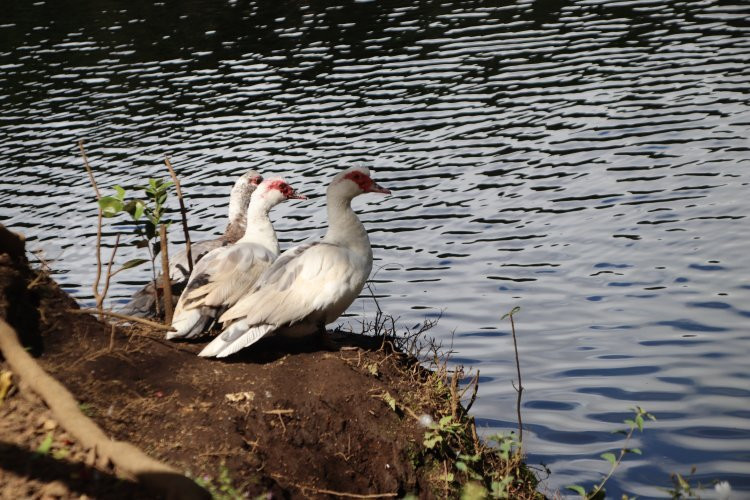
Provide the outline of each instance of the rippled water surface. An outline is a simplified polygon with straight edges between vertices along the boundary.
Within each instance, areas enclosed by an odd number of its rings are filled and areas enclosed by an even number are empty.
[[[279,206],[274,213],[283,246],[322,234],[326,225],[323,194],[328,179],[344,165],[367,164],[392,197],[364,196],[354,202],[370,232],[376,259],[375,289],[382,308],[408,326],[443,312],[435,335],[454,346],[456,362],[481,370],[482,382],[474,412],[487,432],[515,428],[514,370],[509,325],[499,317],[516,305],[523,374],[529,462],[549,464],[548,490],[594,481],[606,467],[598,454],[618,447],[620,437],[611,433],[637,404],[659,417],[633,443],[645,452],[626,461],[610,484],[609,492],[663,497],[671,472],[687,473],[696,464],[699,481],[729,480],[735,490],[750,491],[750,307],[748,197],[750,154],[750,5],[739,1],[541,1],[205,2],[25,2],[10,0],[0,22],[0,221],[27,234],[31,246],[53,262],[55,277],[84,302],[91,300],[95,209],[75,141],[83,138],[102,188],[167,174],[162,159],[169,153],[189,196],[194,240],[223,230],[229,185],[247,168],[283,174],[312,200]],[[146,270],[122,274],[111,295],[120,302],[147,279]],[[372,299],[363,298],[352,305],[350,323],[374,314]]]

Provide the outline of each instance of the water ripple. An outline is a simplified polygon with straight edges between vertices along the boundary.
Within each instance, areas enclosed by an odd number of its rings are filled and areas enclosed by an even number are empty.
[[[218,7],[202,1],[97,9],[77,1],[52,15],[43,2],[17,6],[0,26],[0,222],[26,233],[30,248],[43,251],[57,279],[83,302],[91,302],[95,207],[75,146],[83,138],[102,189],[138,184],[146,176],[164,177],[163,156],[169,153],[187,192],[193,239],[205,239],[222,231],[232,179],[248,168],[281,173],[311,196],[307,202],[280,205],[272,214],[283,246],[319,236],[325,231],[324,182],[344,165],[367,164],[394,196],[354,201],[372,236],[379,305],[408,326],[443,311],[438,336],[457,351],[456,362],[481,369],[484,382],[475,409],[484,428],[514,428],[510,330],[502,315],[516,305],[530,441],[530,457],[552,464],[551,488],[591,477],[598,455],[612,445],[611,428],[629,407],[640,404],[668,420],[659,431],[642,435],[645,456],[612,481],[609,492],[655,496],[671,471],[662,470],[664,457],[682,468],[696,462],[707,481],[728,478],[742,491],[750,491],[741,453],[750,418],[739,406],[748,404],[746,359],[750,288],[747,284],[748,182],[750,7],[740,2],[591,1],[506,3],[498,1],[329,3],[325,5],[237,1]],[[149,277],[143,269],[121,277],[110,292],[113,303],[122,301]],[[348,313],[372,315],[368,293]],[[183,239],[174,226],[169,235],[177,245]],[[106,227],[107,236],[126,226]]]

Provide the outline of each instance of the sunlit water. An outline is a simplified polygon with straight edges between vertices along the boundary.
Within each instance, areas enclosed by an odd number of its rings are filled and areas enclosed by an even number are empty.
[[[485,432],[515,429],[514,366],[509,324],[499,318],[515,306],[524,388],[524,416],[530,464],[545,462],[553,472],[544,485],[548,492],[572,483],[591,485],[608,466],[598,455],[619,448],[621,437],[612,433],[638,404],[658,416],[633,442],[644,454],[628,458],[609,484],[608,492],[662,497],[671,472],[686,474],[697,465],[694,481],[728,480],[736,491],[750,491],[750,310],[748,190],[750,160],[750,5],[741,2],[565,1],[529,2],[250,2],[98,3],[10,2],[0,19],[0,221],[28,235],[30,247],[51,261],[57,279],[84,303],[90,303],[94,272],[95,208],[75,142],[83,138],[101,187],[131,186],[148,176],[167,176],[162,157],[169,153],[189,198],[193,239],[208,238],[224,229],[228,187],[247,168],[282,174],[312,200],[279,206],[273,213],[283,246],[322,235],[326,225],[323,194],[328,179],[346,165],[370,165],[377,181],[393,190],[393,196],[365,195],[354,202],[371,235],[376,261],[375,290],[382,308],[407,327],[443,312],[434,334],[455,350],[454,361],[481,371],[480,397],[473,410]],[[145,270],[123,272],[110,293],[120,303],[148,278]],[[374,316],[373,301],[365,297],[352,305],[350,323]],[[135,256],[130,246],[118,255],[118,263]],[[182,240],[176,224],[171,239]]]

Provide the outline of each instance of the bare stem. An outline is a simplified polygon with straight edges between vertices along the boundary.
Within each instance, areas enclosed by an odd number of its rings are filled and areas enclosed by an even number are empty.
[[[79,140],[78,145],[81,152],[82,158],[89,177],[90,182],[95,190],[97,200],[101,198],[100,193],[91,168],[86,154],[84,149],[83,140]]]
[[[160,231],[161,256],[162,266],[162,274],[161,278],[163,290],[165,317],[165,324],[170,325],[172,321],[173,309],[171,285],[169,271],[168,243],[167,239],[166,224],[161,224],[159,229]]]
[[[153,251],[150,241],[146,238],[147,243],[147,247],[149,254],[151,264],[152,278],[153,287],[154,303],[157,318],[161,313],[161,309],[159,303],[158,283],[157,283],[155,267],[155,260],[156,256]]]
[[[107,267],[107,272],[103,291],[100,298],[97,302],[97,308],[102,310],[104,301],[108,292],[109,287],[111,278],[116,273],[112,273],[112,268],[115,256],[118,249],[121,235],[117,233],[115,242]]]
[[[74,314],[98,314],[117,318],[146,325],[159,330],[172,330],[171,326],[169,326],[142,318],[131,316],[110,311],[100,311],[96,309],[67,309],[66,312]]]
[[[193,262],[191,250],[191,240],[189,234],[187,219],[187,213],[184,202],[180,183],[168,157],[165,156],[165,163],[173,180],[178,198],[180,208],[182,223],[185,239],[186,251],[189,274],[192,274]]]
[[[523,438],[523,429],[521,411],[521,404],[523,388],[522,383],[520,367],[520,363],[517,345],[517,339],[513,315],[520,309],[516,306],[511,312],[505,315],[509,317],[511,323],[517,373],[518,381],[518,386],[513,385],[513,386],[517,393],[517,401],[516,405],[519,437],[519,442],[522,446]]]
[[[99,285],[101,278],[102,270],[101,249],[102,227],[102,220],[103,216],[101,206],[98,206],[97,230],[96,249],[96,256],[97,270],[95,279],[92,288],[97,307],[101,312],[104,298],[99,292]],[[95,178],[84,149],[83,140],[79,140],[78,144],[86,171],[87,171],[90,182],[95,192],[97,201],[101,198],[100,193]]]

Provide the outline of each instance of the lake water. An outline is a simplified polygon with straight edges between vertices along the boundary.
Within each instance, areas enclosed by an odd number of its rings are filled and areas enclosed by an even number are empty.
[[[0,22],[0,222],[27,234],[30,246],[52,262],[55,278],[84,303],[91,303],[96,211],[75,143],[83,138],[101,187],[132,185],[149,176],[167,176],[163,156],[169,154],[190,200],[192,239],[206,238],[224,229],[228,187],[248,167],[282,175],[312,199],[278,206],[273,213],[283,247],[323,234],[326,223],[323,196],[328,179],[344,166],[370,165],[377,181],[393,190],[393,196],[367,195],[354,202],[371,235],[376,261],[375,288],[381,307],[406,327],[443,313],[433,334],[455,350],[454,361],[481,371],[480,397],[473,410],[484,432],[515,429],[514,365],[509,323],[499,318],[515,306],[524,388],[524,415],[529,463],[546,463],[553,472],[543,485],[548,493],[572,483],[590,485],[608,468],[598,454],[620,448],[620,436],[612,433],[638,404],[658,416],[634,442],[644,454],[629,456],[608,485],[609,493],[664,497],[671,472],[686,474],[696,465],[694,481],[728,480],[736,491],[750,492],[750,224],[750,4],[737,1],[534,1],[208,2],[25,2],[10,0]],[[121,273],[110,294],[120,303],[148,278],[145,269]],[[355,302],[343,324],[374,316],[371,298]],[[182,235],[176,224],[170,234],[177,243]],[[130,247],[117,261],[134,256]]]

